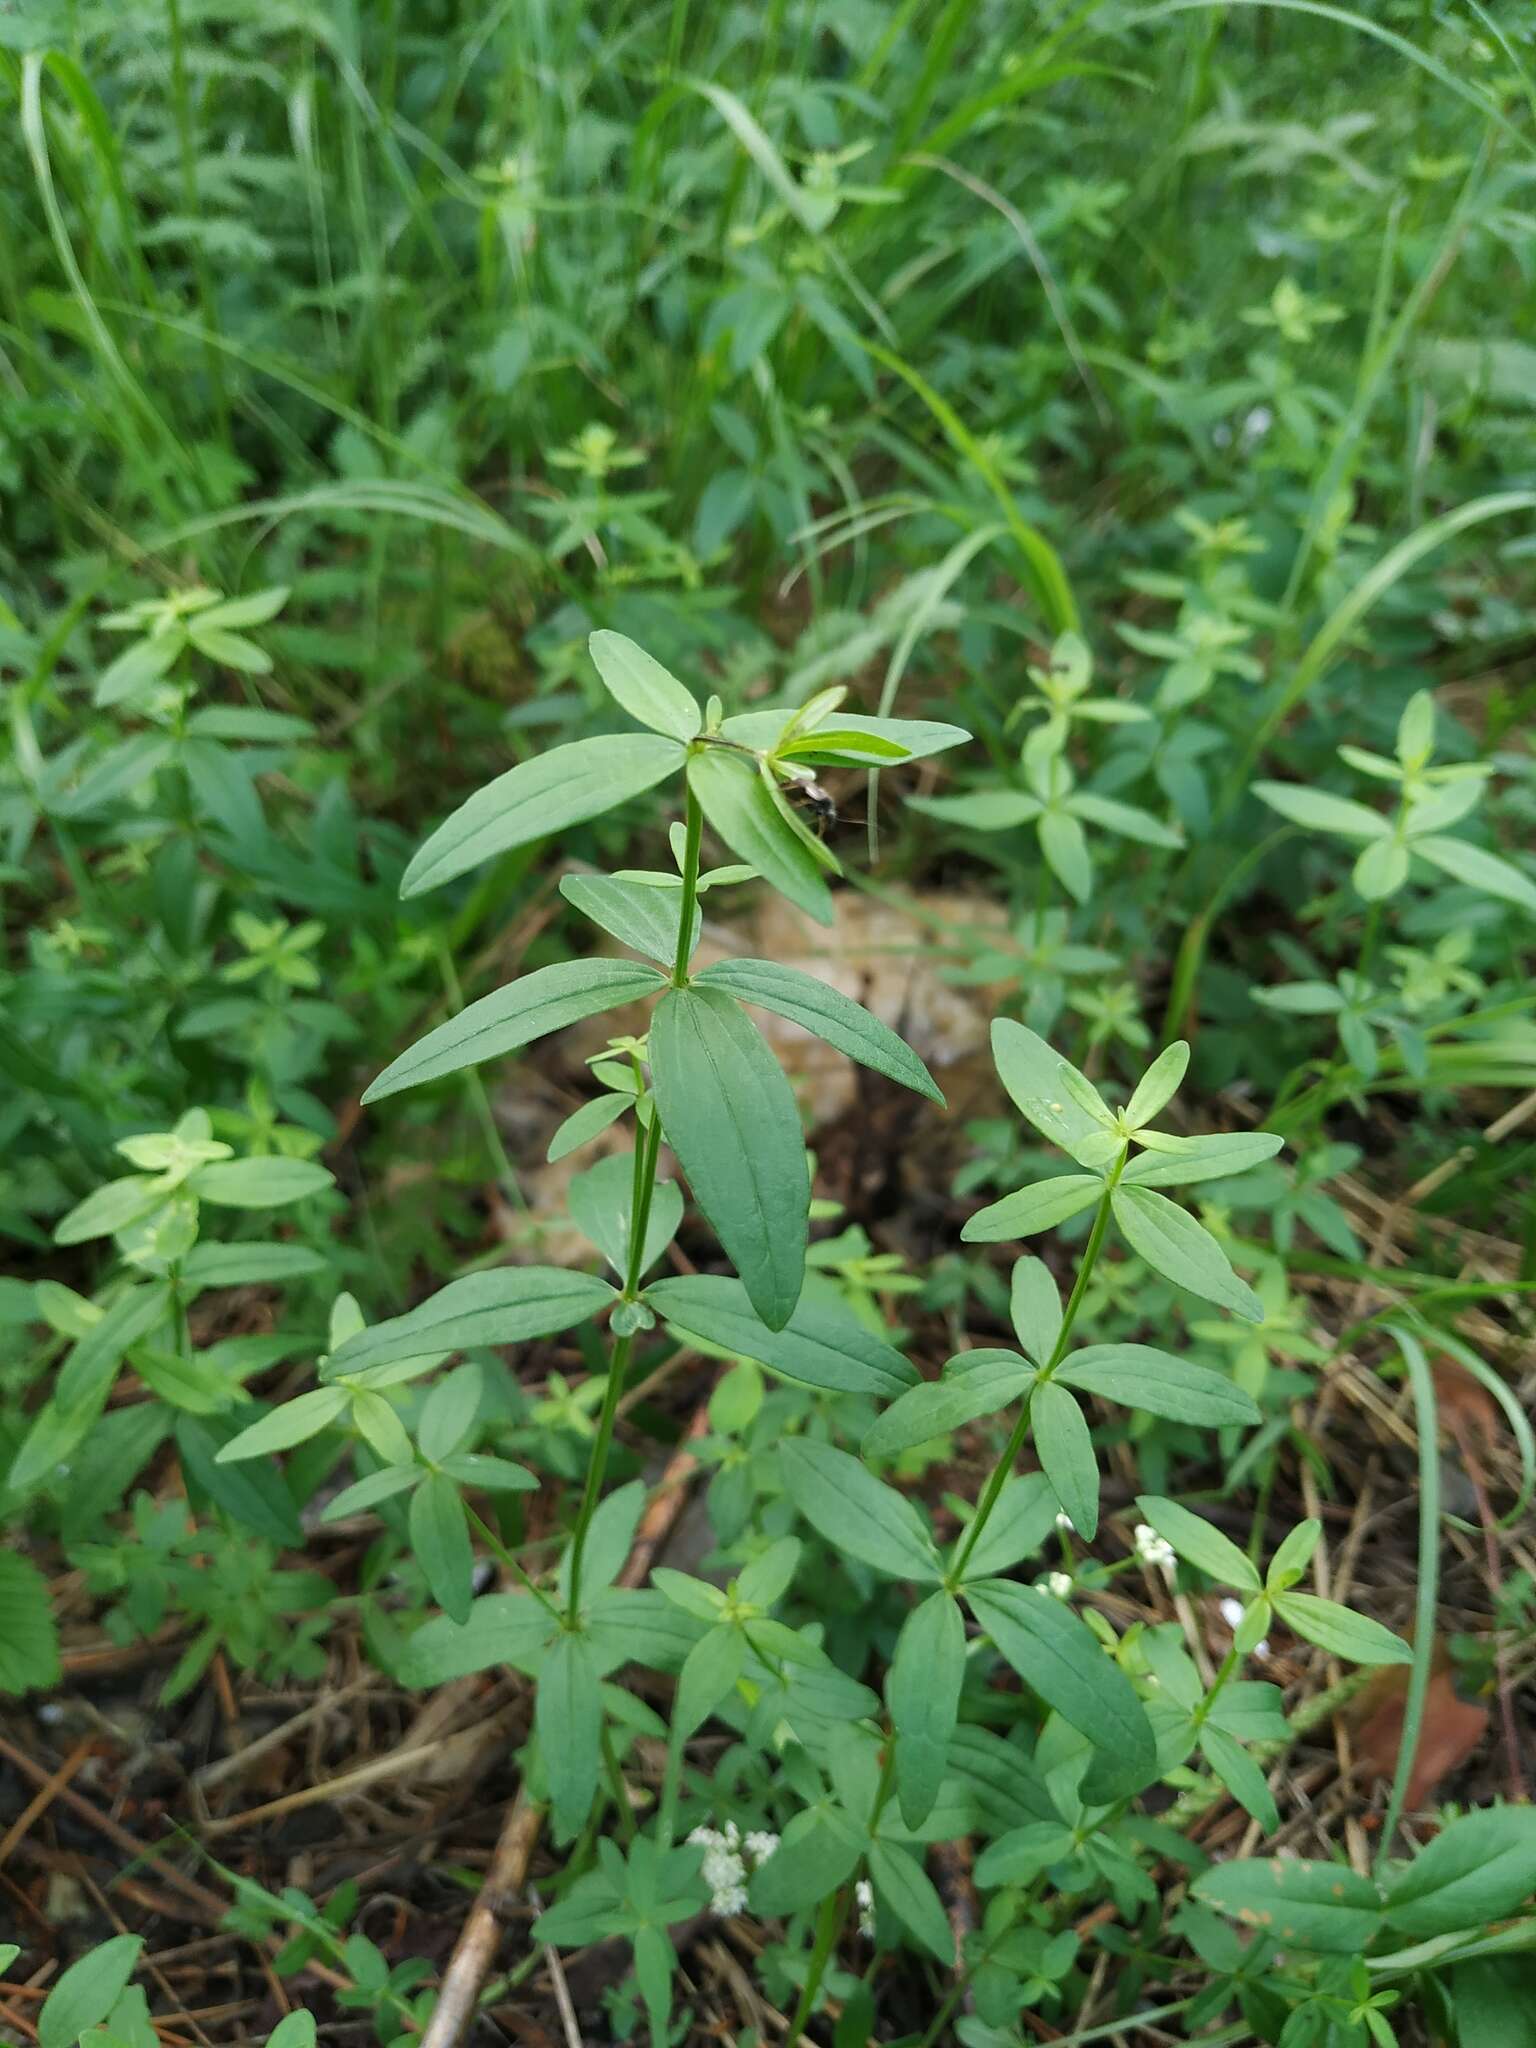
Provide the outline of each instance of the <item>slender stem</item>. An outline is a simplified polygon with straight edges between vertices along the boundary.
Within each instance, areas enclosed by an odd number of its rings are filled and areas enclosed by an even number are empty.
[[[1031,1402],[1035,1386],[1052,1374],[1066,1352],[1072,1330],[1107,1231],[1113,1193],[1124,1168],[1128,1147],[1123,1149],[1106,1182],[1052,1354],[1035,1382],[1026,1390],[1018,1418],[1003,1453],[990,1476],[976,1512],[967,1529],[948,1582],[952,1589],[961,1580],[965,1567],[993,1511],[1027,1437]]]
[[[606,1388],[572,1539],[570,1585],[566,1626],[579,1627],[582,1569],[590,1525],[600,1497],[632,1347],[632,1337],[628,1332],[614,1339]],[[661,1134],[660,1121],[653,1104],[650,1128],[636,1141],[628,1252],[622,1299],[625,1304],[637,1301],[643,1272],[643,1257],[655,1187]],[[692,926],[697,897],[702,819],[700,808],[690,788],[686,800],[685,851],[680,896],[678,945],[672,980],[675,987],[686,986]]]
[[[848,1887],[844,1885],[822,1900],[818,1913],[816,1938],[805,1983],[782,2048],[797,2048],[819,1993],[828,1963],[840,1937],[851,1897]]]
[[[1390,1329],[1403,1358],[1415,1403],[1419,1461],[1419,1535],[1413,1659],[1405,1700],[1399,1752],[1387,1811],[1379,1840],[1375,1871],[1378,1878],[1391,1854],[1418,1751],[1431,1672],[1438,1594],[1441,1496],[1438,1436],[1438,1410],[1433,1380],[1423,1348],[1409,1332],[1392,1324]]]
[[[503,1566],[513,1574],[525,1590],[530,1594],[557,1620],[561,1619],[558,1609],[545,1592],[539,1587],[485,1519],[466,1502],[465,1510],[469,1520],[487,1547]]]

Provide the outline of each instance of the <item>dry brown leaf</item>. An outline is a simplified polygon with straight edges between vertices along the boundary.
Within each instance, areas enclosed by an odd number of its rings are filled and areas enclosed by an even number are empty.
[[[1427,1691],[1420,1737],[1406,1794],[1407,1811],[1421,1811],[1431,1803],[1439,1783],[1473,1754],[1487,1733],[1490,1712],[1481,1703],[1463,1701],[1456,1693],[1448,1663],[1433,1670]],[[1354,1704],[1358,1720],[1355,1743],[1358,1766],[1368,1781],[1390,1782],[1395,1775],[1402,1738],[1409,1670],[1397,1665],[1380,1670]]]

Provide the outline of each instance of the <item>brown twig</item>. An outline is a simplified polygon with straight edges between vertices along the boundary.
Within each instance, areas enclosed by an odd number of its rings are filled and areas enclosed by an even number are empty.
[[[525,1788],[520,1788],[505,1821],[486,1880],[461,1930],[444,1974],[436,2008],[421,2041],[421,2048],[454,2048],[473,2017],[482,1985],[502,1936],[501,1913],[512,1903],[525,1882],[542,1818],[542,1810],[529,1799]]]

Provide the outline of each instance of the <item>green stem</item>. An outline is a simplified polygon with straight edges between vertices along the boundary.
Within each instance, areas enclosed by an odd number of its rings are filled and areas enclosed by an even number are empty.
[[[605,1717],[600,1730],[602,1754],[610,1782],[611,1793],[616,1807],[619,1828],[626,1842],[633,1842],[637,1831],[634,1817],[618,1756]]]
[[[582,1569],[589,1530],[601,1493],[632,1348],[632,1336],[627,1333],[614,1339],[606,1388],[572,1540],[570,1586],[566,1626],[579,1627]],[[643,1255],[655,1187],[661,1134],[660,1121],[653,1104],[650,1127],[636,1142],[627,1263],[622,1301],[633,1304],[638,1298],[643,1270]],[[677,953],[672,977],[675,988],[686,986],[689,945],[697,897],[702,819],[700,808],[690,788],[686,801],[685,843]]]
[[[952,1591],[963,1578],[964,1568],[982,1533],[1027,1438],[1032,1394],[1041,1380],[1049,1378],[1065,1354],[1070,1336],[1107,1231],[1113,1193],[1124,1168],[1129,1148],[1123,1148],[1106,1182],[1050,1360],[1025,1394],[1016,1424],[1002,1455],[989,1478],[978,1508],[965,1534],[947,1583]]]
[[[828,1963],[840,1937],[851,1897],[850,1889],[845,1886],[828,1895],[818,1909],[816,1938],[805,1983],[782,2048],[796,2048],[818,1997]]]
[[[1413,1659],[1404,1705],[1404,1716],[1394,1779],[1379,1842],[1375,1870],[1378,1877],[1390,1855],[1419,1746],[1434,1648],[1439,1569],[1440,1483],[1437,1400],[1425,1352],[1416,1339],[1404,1329],[1388,1325],[1401,1351],[1415,1403],[1419,1459],[1419,1535]]]
[[[562,1619],[558,1609],[545,1592],[538,1586],[488,1523],[466,1501],[465,1510],[469,1520],[487,1547],[503,1566],[513,1574],[525,1590],[535,1598],[557,1621]]]

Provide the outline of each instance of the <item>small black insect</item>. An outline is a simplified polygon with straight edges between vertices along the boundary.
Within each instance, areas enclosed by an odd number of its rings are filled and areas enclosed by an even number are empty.
[[[793,770],[786,792],[791,803],[809,812],[815,819],[818,831],[823,834],[838,822],[838,810],[834,800],[809,769]]]

